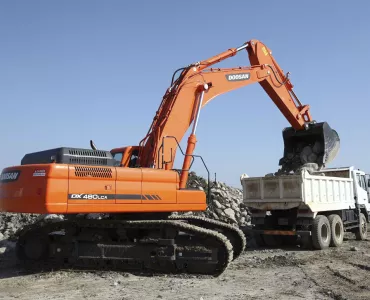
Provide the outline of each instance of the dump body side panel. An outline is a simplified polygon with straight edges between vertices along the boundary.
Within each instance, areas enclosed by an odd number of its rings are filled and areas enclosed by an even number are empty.
[[[324,176],[317,174],[311,175],[307,170],[303,170],[299,175],[293,175],[273,176],[245,178],[241,178],[243,193],[243,201],[245,205],[252,208],[262,210],[281,210],[295,208],[308,208],[313,212],[338,210],[345,209],[354,208],[355,204],[353,184],[354,179],[334,176]]]
[[[311,175],[307,172],[305,172],[303,182],[303,199],[312,212],[326,211],[351,209],[355,208],[353,179],[347,178],[315,175]]]

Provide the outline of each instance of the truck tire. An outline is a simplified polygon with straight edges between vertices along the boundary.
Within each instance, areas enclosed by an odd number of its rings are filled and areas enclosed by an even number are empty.
[[[330,224],[331,232],[331,237],[330,246],[333,247],[339,247],[342,245],[344,236],[344,227],[343,222],[339,215],[335,214],[331,214],[333,215],[329,215],[328,219]]]
[[[321,250],[326,249],[329,247],[331,239],[331,229],[329,221],[327,217],[323,215],[317,215],[315,219],[314,218],[312,233],[312,239],[313,247],[318,250]]]
[[[360,213],[360,224],[359,228],[357,228],[355,232],[356,240],[365,240],[367,236],[367,221],[364,214],[362,213]]]

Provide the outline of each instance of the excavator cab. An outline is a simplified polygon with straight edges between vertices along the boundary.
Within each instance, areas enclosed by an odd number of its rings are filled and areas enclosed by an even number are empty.
[[[110,151],[114,159],[116,160],[117,164],[116,166],[134,168],[136,167],[136,163],[138,158],[140,147],[141,146],[128,146],[124,147],[118,148],[113,149]]]
[[[323,122],[317,123],[313,122],[306,125],[306,129],[297,131],[292,127],[285,128],[282,133],[284,142],[284,154],[279,163],[282,172],[287,173],[292,171],[295,172],[307,163],[312,163],[317,164],[318,168],[320,169],[333,160],[336,156],[340,147],[340,139],[338,133],[329,126],[327,122]]]

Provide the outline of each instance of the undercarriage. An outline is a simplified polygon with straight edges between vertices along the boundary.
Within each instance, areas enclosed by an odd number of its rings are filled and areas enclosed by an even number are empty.
[[[72,218],[64,220],[53,219],[40,221],[24,228],[18,233],[17,250],[17,256],[27,269],[41,268],[45,270],[67,269],[105,269],[123,271],[131,271],[169,273],[179,273],[202,274],[218,276],[227,268],[229,264],[241,254],[246,245],[245,237],[242,231],[234,226],[206,218],[193,216],[172,216],[167,218],[157,219],[134,220],[113,218],[103,219],[82,219]]]

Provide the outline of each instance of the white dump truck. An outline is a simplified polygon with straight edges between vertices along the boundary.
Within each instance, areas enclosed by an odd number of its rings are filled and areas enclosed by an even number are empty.
[[[258,245],[263,246],[275,246],[283,244],[301,243],[305,248],[324,249],[330,246],[338,247],[342,244],[345,231],[354,233],[357,240],[364,240],[367,235],[367,226],[370,216],[370,183],[369,176],[364,172],[353,167],[331,168],[314,171],[304,168],[297,174],[257,177],[248,177],[245,173],[240,178],[243,191],[243,203],[250,209],[251,215],[252,228],[248,230],[255,238]]]

